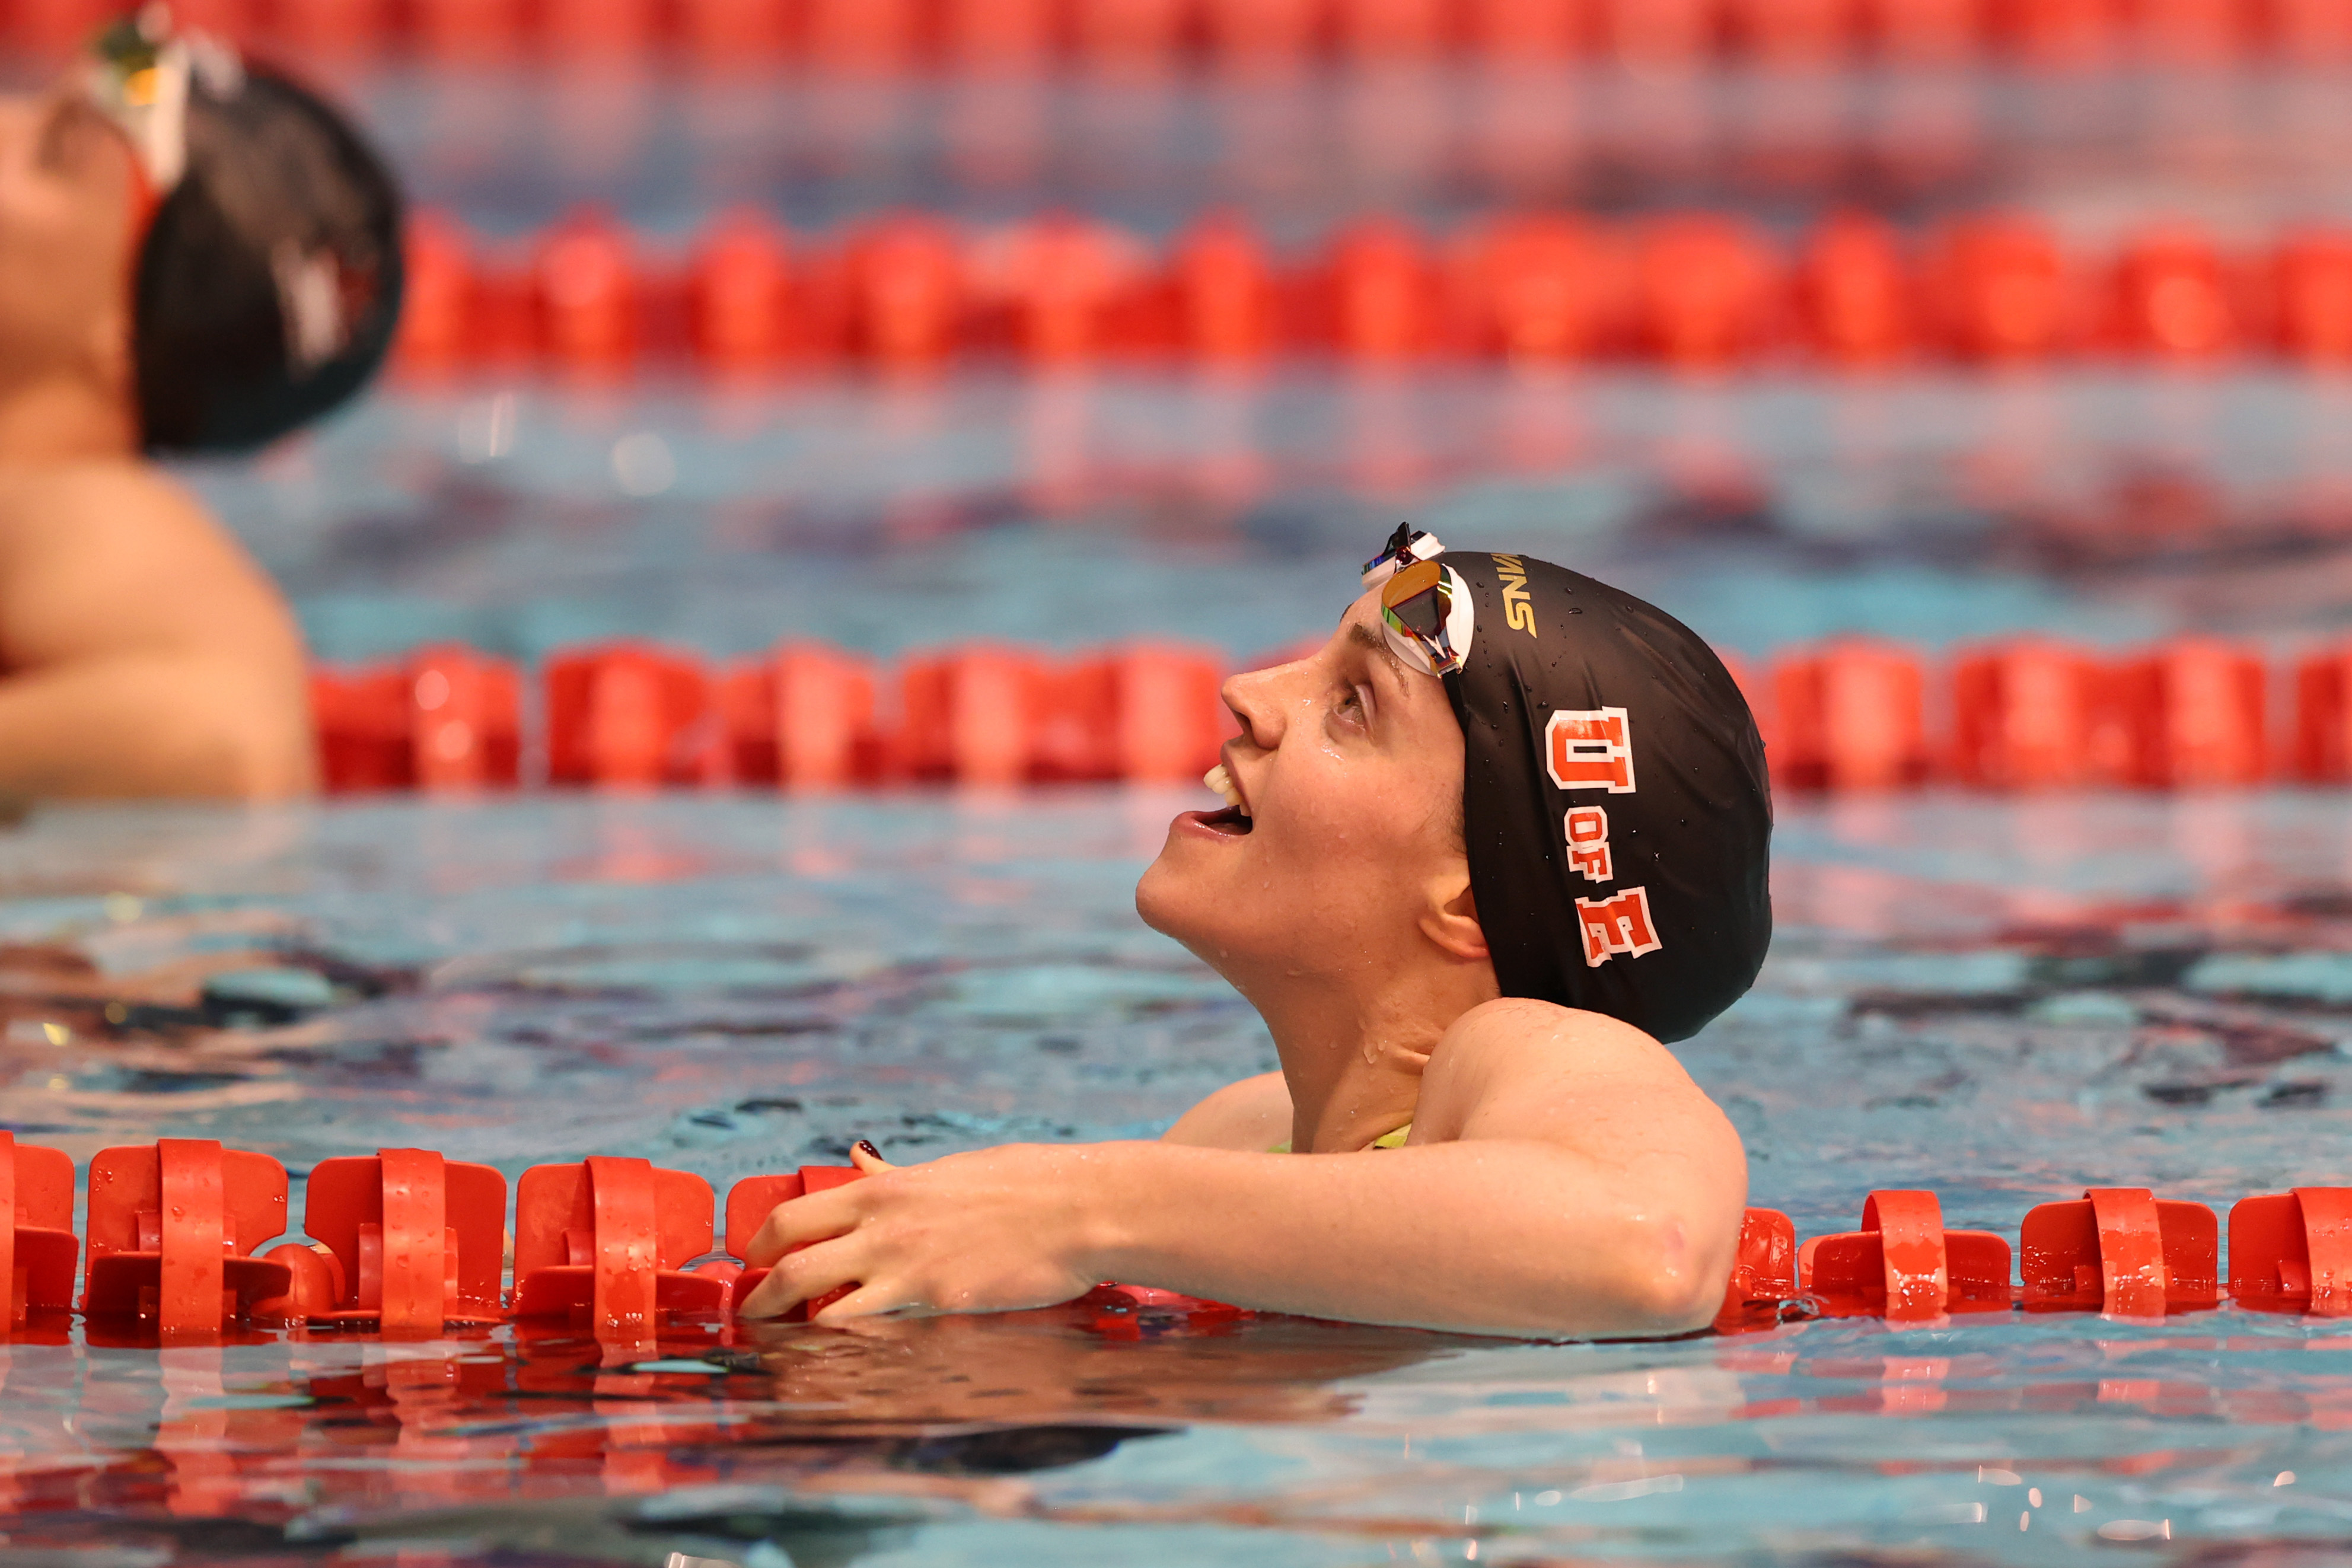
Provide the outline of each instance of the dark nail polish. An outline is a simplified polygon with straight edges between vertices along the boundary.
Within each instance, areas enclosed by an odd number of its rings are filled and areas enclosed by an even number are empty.
[[[869,1140],[861,1139],[856,1145],[857,1150],[876,1160],[880,1160],[882,1156],[877,1147]]]

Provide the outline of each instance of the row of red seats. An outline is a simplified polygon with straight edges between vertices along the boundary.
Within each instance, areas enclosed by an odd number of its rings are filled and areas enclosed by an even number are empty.
[[[149,1329],[167,1342],[208,1339],[247,1326],[362,1330],[414,1338],[507,1319],[570,1324],[606,1342],[646,1342],[672,1323],[726,1324],[767,1275],[742,1261],[765,1218],[780,1204],[861,1179],[854,1167],[817,1167],[740,1180],[727,1194],[723,1234],[714,1226],[715,1193],[703,1178],[635,1158],[599,1157],[527,1170],[514,1192],[511,1289],[507,1289],[508,1183],[498,1170],[414,1149],[320,1162],[307,1183],[302,1241],[265,1247],[288,1230],[288,1174],[273,1157],[190,1138],[101,1151],[91,1160],[81,1298],[72,1293],[81,1243],[72,1228],[76,1171],[67,1154],[0,1138],[0,1279],[9,1280],[11,1332],[64,1312]],[[1727,1331],[1777,1323],[1786,1302],[1809,1297],[1819,1313],[1916,1322],[1988,1311],[2093,1311],[2137,1320],[2217,1308],[2223,1291],[2249,1309],[2352,1317],[2352,1188],[2326,1187],[2244,1199],[2231,1210],[2226,1281],[2215,1214],[2200,1204],[2156,1201],[2147,1189],[2100,1189],[2029,1212],[2021,1229],[2021,1286],[2013,1282],[2010,1243],[1992,1232],[1947,1232],[1933,1192],[1883,1190],[1868,1196],[1858,1230],[1797,1242],[1791,1220],[1779,1211],[1749,1209],[1717,1327]],[[1150,1289],[1107,1286],[1097,1305],[1229,1313],[1234,1310]],[[844,1289],[800,1309],[802,1321],[848,1292]]]
[[[1121,64],[1202,58],[1265,63],[1332,53],[1349,59],[1421,58],[1464,50],[1510,58],[1616,58],[1639,65],[1703,61],[1725,55],[1777,65],[1812,66],[1859,57],[1946,63],[1997,56],[2056,67],[2221,62],[2258,54],[2330,63],[2352,58],[2352,7],[2343,0],[175,0],[184,16],[231,36],[270,36],[296,47],[331,53],[405,45],[436,58],[498,59],[530,51],[627,57],[667,47],[729,67],[800,58],[832,68],[891,68],[929,60],[993,66],[1035,62],[1064,54]],[[19,45],[62,51],[121,7],[119,0],[9,0],[0,16]]]
[[[547,783],[571,786],[751,786],[835,790],[900,782],[1006,786],[1036,782],[1192,783],[1214,765],[1227,729],[1217,656],[1181,647],[1138,646],[1057,659],[1011,647],[970,647],[908,658],[887,673],[872,660],[817,644],[789,644],[762,658],[715,671],[692,655],[626,643],[558,655],[546,665],[543,680]],[[337,792],[509,788],[520,783],[523,682],[516,667],[460,647],[424,649],[399,667],[314,675],[313,696],[326,787]]]
[[[560,654],[544,669],[545,782],[561,786],[744,786],[838,791],[913,782],[1001,786],[1062,782],[1192,783],[1213,766],[1232,723],[1220,700],[1221,660],[1201,650],[1145,645],[1056,659],[1013,647],[978,647],[910,657],[894,668],[820,644],[795,643],[719,671],[677,650],[625,643]],[[2352,643],[2310,652],[2293,669],[2292,720],[2279,733],[2272,671],[2261,653],[2222,640],[2190,637],[2121,657],[2031,637],[1965,649],[1935,683],[1926,657],[1900,645],[1855,639],[1790,654],[1759,673],[1734,663],[1764,729],[1776,780],[1797,790],[1887,790],[1943,779],[1990,790],[2243,787],[2284,779],[2315,784],[2352,784]],[[516,666],[458,647],[425,648],[399,666],[315,674],[314,704],[326,787],[337,793],[514,788],[523,781],[524,684]]]
[[[846,358],[887,366],[931,365],[962,354],[1016,356],[1049,365],[1107,359],[1242,361],[1307,352],[1372,363],[1483,354],[1538,363],[1634,357],[1704,371],[1789,353],[1861,368],[1925,357],[2018,363],[2097,353],[2188,362],[2271,352],[2317,363],[2352,363],[2352,226],[2309,226],[2259,251],[2231,250],[2192,225],[2153,226],[2106,255],[2068,245],[2042,220],[2018,214],[1979,214],[1917,237],[1856,212],[1835,215],[1790,247],[1746,218],[1709,213],[1612,224],[1566,213],[1498,215],[1439,239],[1391,217],[1346,227],[1315,258],[1285,259],[1238,219],[1209,217],[1159,252],[1132,234],[1070,216],[978,234],[919,214],[881,216],[829,243],[803,242],[757,214],[721,217],[682,258],[660,257],[605,215],[582,212],[511,251],[485,248],[446,216],[423,214],[411,227],[409,293],[399,362],[414,374],[549,367],[612,377],[648,360],[696,362],[717,373],[752,374]]]

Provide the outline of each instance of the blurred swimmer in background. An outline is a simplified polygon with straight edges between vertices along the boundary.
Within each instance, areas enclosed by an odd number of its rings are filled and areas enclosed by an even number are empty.
[[[860,1146],[864,1180],[781,1205],[751,1247],[748,1262],[775,1268],[745,1303],[756,1318],[855,1286],[818,1319],[1039,1308],[1110,1280],[1304,1316],[1507,1335],[1665,1336],[1706,1327],[1721,1306],[1739,1239],[1748,1170],[1738,1133],[1665,1047],[1696,1033],[1753,984],[1770,941],[1770,800],[1762,741],[1735,679],[1698,636],[1652,605],[1579,574],[1517,554],[1446,552],[1427,536],[1400,529],[1328,644],[1312,657],[1229,680],[1224,699],[1243,729],[1209,780],[1227,806],[1180,816],[1137,890],[1139,913],[1224,976],[1265,1017],[1282,1070],[1226,1087],[1185,1114],[1160,1142],[995,1148],[901,1168]]]
[[[288,605],[240,545],[149,459],[173,455],[251,453],[342,405],[372,377],[390,346],[402,297],[401,196],[385,166],[344,119],[304,89],[201,36],[175,33],[165,7],[153,6],[106,30],[88,55],[43,94],[0,98],[0,797],[173,795],[268,798],[304,794],[315,786],[302,642]]]

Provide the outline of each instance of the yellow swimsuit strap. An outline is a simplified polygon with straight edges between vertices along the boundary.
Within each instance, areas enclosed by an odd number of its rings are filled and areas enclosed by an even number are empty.
[[[1409,1122],[1403,1126],[1375,1140],[1370,1147],[1375,1150],[1387,1150],[1404,1147],[1411,1133],[1412,1124]],[[1286,1154],[1293,1152],[1290,1140],[1272,1147],[1269,1152]]]

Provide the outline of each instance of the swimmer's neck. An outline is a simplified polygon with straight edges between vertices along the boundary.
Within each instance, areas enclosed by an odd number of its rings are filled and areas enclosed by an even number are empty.
[[[89,380],[61,374],[27,378],[0,375],[0,468],[17,469],[136,461],[142,456],[135,420],[122,398],[110,397]]]
[[[1401,974],[1360,994],[1329,984],[1287,992],[1278,998],[1253,997],[1274,1037],[1293,1106],[1292,1149],[1303,1152],[1342,1152],[1367,1149],[1376,1139],[1412,1122],[1429,1058],[1454,1019],[1493,996],[1490,970],[1482,984],[1456,973]]]

